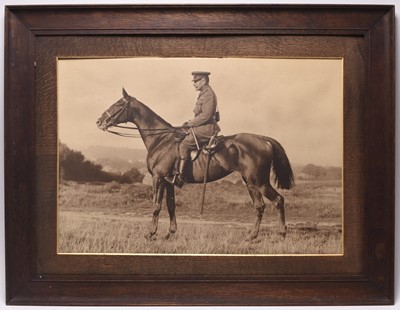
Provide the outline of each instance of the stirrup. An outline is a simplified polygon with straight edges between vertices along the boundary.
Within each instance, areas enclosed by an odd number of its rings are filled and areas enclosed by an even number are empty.
[[[179,173],[175,173],[172,178],[169,176],[165,176],[164,179],[169,183],[178,187],[179,188],[181,188],[187,183],[181,178]]]
[[[172,177],[172,178],[169,176],[164,176],[164,180],[173,185],[174,185],[175,180],[175,176]]]

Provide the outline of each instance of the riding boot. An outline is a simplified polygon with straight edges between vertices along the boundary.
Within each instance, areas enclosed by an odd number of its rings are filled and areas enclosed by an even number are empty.
[[[178,170],[176,175],[175,182],[174,182],[177,187],[180,188],[186,183],[184,176],[184,171],[186,166],[187,160],[185,157],[180,157],[179,165],[178,166]]]
[[[174,174],[172,178],[167,176],[165,178],[166,181],[172,184],[178,186],[176,187],[181,188],[186,182],[184,179],[184,170],[186,166],[187,160],[187,158],[185,157],[180,157],[178,166],[178,170],[174,172]]]

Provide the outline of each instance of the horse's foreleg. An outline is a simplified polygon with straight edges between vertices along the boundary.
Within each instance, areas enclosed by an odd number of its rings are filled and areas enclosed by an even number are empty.
[[[177,230],[177,226],[175,212],[175,208],[176,206],[175,201],[175,197],[174,186],[170,184],[166,185],[167,194],[166,198],[167,202],[167,206],[170,219],[170,226],[168,234],[165,237],[165,239],[169,239],[176,231]]]
[[[165,187],[165,183],[164,182],[161,178],[155,177],[153,179],[153,202],[154,208],[152,220],[152,227],[148,235],[147,234],[147,238],[151,238],[152,237],[156,234],[158,226],[159,214],[161,210],[163,196]]]
[[[256,188],[249,184],[247,184],[247,187],[250,195],[253,202],[253,205],[256,211],[256,220],[255,225],[253,230],[248,238],[248,240],[253,240],[257,238],[265,207],[265,205],[261,194]]]

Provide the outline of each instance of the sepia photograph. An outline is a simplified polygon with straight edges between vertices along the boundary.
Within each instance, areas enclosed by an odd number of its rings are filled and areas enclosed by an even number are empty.
[[[268,4],[264,1],[254,3],[144,4],[124,1],[116,4],[70,5],[5,5],[4,10],[4,263],[4,304],[10,306],[116,307],[123,306],[208,306],[263,307],[394,305],[398,246],[395,210],[396,178],[396,64],[395,5]]]
[[[57,59],[57,75],[59,159],[57,222],[57,254],[170,255],[343,255],[343,58],[181,58],[133,57],[129,58],[61,58]]]

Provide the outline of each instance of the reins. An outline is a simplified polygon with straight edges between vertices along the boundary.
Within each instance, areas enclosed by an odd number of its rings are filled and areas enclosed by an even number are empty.
[[[136,134],[124,133],[119,132],[108,129],[107,128],[107,132],[123,137],[132,138],[141,138],[141,135],[140,134]]]
[[[168,128],[144,128],[146,129],[135,127],[117,125],[114,125],[109,127],[113,127],[132,130],[138,130],[144,132],[149,132],[145,134],[146,136],[155,135],[166,133],[174,133],[174,129]],[[119,132],[108,129],[107,128],[107,132],[123,137],[134,138],[142,138],[141,134]],[[175,127],[175,129],[178,129],[182,127],[180,127]]]
[[[111,127],[134,130],[146,131],[150,131],[151,132],[145,134],[146,136],[155,135],[166,133],[173,133],[173,129],[163,128],[157,129],[155,128],[141,129],[137,127],[122,126],[116,125]],[[119,132],[108,129],[107,128],[107,132],[123,137],[136,138],[141,138],[143,137],[139,134],[133,133],[127,133]]]
[[[122,128],[123,129],[136,130],[141,131],[144,135],[144,132],[150,132],[145,134],[146,136],[155,135],[166,133],[174,133],[174,129],[178,129],[183,128],[181,127],[176,127],[173,129],[171,128],[144,128],[146,129],[135,127],[127,126],[123,126],[116,124],[118,125],[111,125],[110,127]],[[127,116],[128,116],[130,104],[129,103],[125,98],[123,98],[126,104],[122,109],[112,114],[107,111],[106,110],[106,114],[110,117],[108,118],[113,118],[115,119],[121,115],[122,113],[126,112]],[[123,137],[136,138],[142,138],[142,135],[133,133],[129,133],[119,132],[113,130],[109,130],[107,127],[107,132]]]

